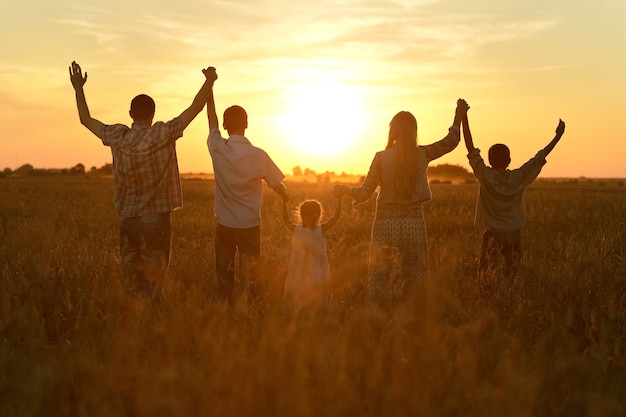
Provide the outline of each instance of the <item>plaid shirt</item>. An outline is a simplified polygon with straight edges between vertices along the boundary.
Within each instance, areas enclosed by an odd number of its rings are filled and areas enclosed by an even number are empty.
[[[175,145],[178,138],[183,137],[182,119],[176,118],[166,123],[158,122],[151,126],[134,122],[131,128],[120,124],[102,126],[100,137],[104,145],[111,147],[115,190],[115,209],[120,217],[133,217],[151,213],[168,212],[182,208],[182,193]]]

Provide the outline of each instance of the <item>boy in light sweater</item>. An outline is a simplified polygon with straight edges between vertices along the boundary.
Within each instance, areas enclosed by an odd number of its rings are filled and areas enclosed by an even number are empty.
[[[480,150],[474,147],[467,114],[462,123],[464,139],[467,149],[469,162],[480,185],[475,216],[475,226],[484,229],[479,265],[479,277],[483,278],[497,271],[511,283],[518,268],[522,254],[521,239],[521,230],[525,221],[524,191],[537,177],[546,161],[546,157],[560,140],[565,130],[565,123],[560,119],[555,136],[546,147],[519,168],[511,170],[507,168],[511,161],[509,148],[503,144],[495,144],[489,149],[488,156],[490,166],[486,166],[480,154]]]

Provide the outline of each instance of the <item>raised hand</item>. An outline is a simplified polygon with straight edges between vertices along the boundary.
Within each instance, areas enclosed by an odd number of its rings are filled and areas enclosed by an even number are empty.
[[[205,75],[206,79],[210,81],[214,81],[218,78],[215,67],[209,67],[207,68],[202,70],[203,74]]]
[[[459,98],[457,101],[457,105],[456,112],[458,114],[466,114],[469,109],[470,108],[467,102],[463,99]]]
[[[565,128],[565,122],[560,119],[559,118],[559,123],[556,129],[556,134],[560,136],[562,136],[564,132]]]
[[[341,198],[344,194],[349,194],[349,189],[347,186],[337,184],[339,185],[335,185],[333,188],[332,194],[337,198]]]
[[[69,69],[69,73],[71,82],[75,90],[82,89],[87,80],[87,73],[86,71],[83,77],[80,65],[74,61],[73,61],[68,69]]]

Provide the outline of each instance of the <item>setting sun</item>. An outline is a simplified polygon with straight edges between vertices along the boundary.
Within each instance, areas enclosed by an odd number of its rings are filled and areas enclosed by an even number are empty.
[[[279,120],[280,126],[289,142],[302,151],[317,155],[333,155],[344,151],[357,140],[363,131],[366,118],[362,105],[362,98],[358,87],[346,83],[336,82],[318,82],[296,87],[292,90],[293,94],[287,101],[288,108]]]

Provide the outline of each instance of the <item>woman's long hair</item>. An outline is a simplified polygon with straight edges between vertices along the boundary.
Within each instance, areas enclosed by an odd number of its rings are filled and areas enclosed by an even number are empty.
[[[418,167],[417,121],[414,116],[409,112],[405,111],[401,111],[394,116],[390,123],[388,142],[386,148],[389,148],[395,144],[396,149],[395,156],[396,160],[395,169],[396,173],[395,178],[395,183],[397,191],[402,195],[408,197],[414,192],[417,183]]]

